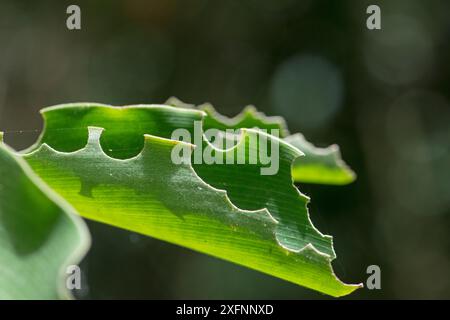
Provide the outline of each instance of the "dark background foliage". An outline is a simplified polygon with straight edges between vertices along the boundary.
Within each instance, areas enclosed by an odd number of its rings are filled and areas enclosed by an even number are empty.
[[[89,101],[120,105],[140,103],[162,103],[171,95],[191,103],[212,102],[223,115],[234,116],[247,104],[253,104],[269,115],[285,115],[292,133],[299,131],[320,147],[337,142],[341,147],[344,158],[358,174],[357,182],[347,186],[299,185],[301,191],[312,197],[310,209],[313,222],[322,232],[333,235],[338,258],[333,264],[337,274],[346,282],[365,282],[367,265],[378,264],[382,272],[382,290],[359,290],[349,298],[450,298],[450,169],[450,107],[450,3],[446,1],[301,1],[289,0],[193,1],[189,0],[143,1],[24,1],[0,0],[0,129],[6,132],[6,142],[19,149],[29,146],[38,136],[43,124],[38,111],[42,107],[66,102]],[[94,245],[82,265],[84,285],[79,298],[325,298],[317,293],[239,266],[129,232],[90,222]],[[79,4],[82,14],[82,31],[69,31],[66,27],[66,9],[69,4]],[[365,27],[368,4],[380,4],[382,15],[382,30],[370,31]]]

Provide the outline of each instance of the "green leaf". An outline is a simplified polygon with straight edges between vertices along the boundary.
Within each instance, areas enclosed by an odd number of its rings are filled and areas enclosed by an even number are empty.
[[[43,299],[70,298],[70,294],[66,289],[65,277],[66,267],[70,265],[77,264],[87,251],[90,241],[89,234],[82,220],[74,214],[74,210],[64,201],[45,185],[31,170],[28,165],[9,148],[2,143],[3,134],[0,133],[0,280],[0,299]]]
[[[37,143],[22,153],[30,152],[45,142],[57,150],[69,152],[83,148],[86,143],[88,135],[87,126],[96,126],[104,128],[105,132],[102,138],[102,145],[106,153],[114,158],[125,159],[135,156],[142,150],[144,143],[144,133],[157,132],[159,137],[170,138],[175,128],[188,129],[192,127],[193,121],[200,121],[205,114],[200,111],[170,108],[163,105],[138,105],[121,108],[112,108],[102,104],[88,103],[74,103],[46,108],[41,111],[44,121],[44,129]]]
[[[306,206],[309,199],[300,193],[292,183],[291,164],[301,153],[294,147],[276,138],[254,130],[243,130],[241,138],[234,148],[225,151],[209,148],[218,158],[226,159],[228,153],[244,154],[247,165],[230,164],[224,165],[190,164],[190,158],[195,156],[195,150],[211,146],[205,139],[195,145],[185,142],[169,140],[174,129],[184,128],[194,136],[195,122],[204,118],[206,113],[194,109],[174,108],[161,105],[117,107],[94,104],[73,104],[48,108],[43,111],[45,130],[32,152],[24,156],[38,175],[67,200],[85,217],[137,232],[186,247],[252,268],[295,283],[334,296],[341,296],[353,292],[360,285],[346,285],[335,277],[330,262],[335,258],[331,237],[322,235],[311,223]],[[277,143],[280,147],[279,175],[262,176],[259,171],[263,166],[260,161],[253,165],[248,164],[249,153],[258,151],[250,141],[262,137],[271,144]],[[174,164],[171,157],[174,147],[188,151],[185,164]]]
[[[342,159],[338,145],[332,145],[325,148],[318,148],[306,140],[302,134],[290,135],[283,117],[269,117],[260,112],[258,112],[254,106],[247,106],[242,113],[233,118],[228,118],[218,113],[211,104],[204,104],[197,107],[197,108],[206,112],[208,116],[204,121],[204,131],[212,128],[224,131],[227,129],[252,128],[256,128],[268,130],[275,129],[279,130],[280,136],[290,144],[296,147],[304,153],[304,157],[299,157],[294,163],[292,170],[292,174],[295,182],[324,184],[335,185],[344,185],[352,182],[356,179],[356,175],[345,163]],[[187,104],[173,97],[165,103],[177,107],[194,108],[194,105]]]
[[[212,104],[207,103],[197,106],[183,102],[175,97],[172,97],[167,100],[165,104],[175,107],[182,108],[188,108],[192,109],[195,108],[204,111],[207,116],[204,120],[203,124],[203,128],[205,131],[209,129],[217,129],[223,131],[227,129],[256,128],[269,130],[274,129],[278,130],[280,137],[286,137],[289,133],[285,120],[282,117],[276,116],[267,117],[264,113],[260,112],[252,105],[246,106],[242,112],[233,118],[229,118],[218,113],[214,108]]]
[[[224,131],[227,129],[254,128],[265,129],[269,131],[275,129],[279,131],[280,137],[284,137],[289,134],[286,123],[283,118],[278,116],[268,117],[264,114],[260,112],[252,105],[246,106],[240,114],[233,118],[228,118],[218,113],[211,104],[204,104],[197,107],[202,111],[206,112],[207,116],[204,121],[204,129],[216,129]]]
[[[353,182],[356,178],[356,174],[346,164],[341,158],[340,147],[334,144],[326,148],[318,148],[306,140],[302,134],[297,133],[293,135],[289,136],[284,139],[288,143],[302,151],[306,155],[296,159],[292,168],[292,175],[295,182],[312,183],[335,185],[344,185]]]

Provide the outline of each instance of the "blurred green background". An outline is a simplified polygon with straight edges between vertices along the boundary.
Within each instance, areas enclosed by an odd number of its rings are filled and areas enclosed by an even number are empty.
[[[333,235],[338,258],[333,263],[337,275],[346,282],[366,282],[366,266],[373,264],[381,266],[382,290],[361,289],[348,298],[450,298],[450,105],[450,2],[409,0],[395,1],[298,1],[290,0],[192,1],[188,0],[142,1],[26,1],[0,0],[0,128],[6,132],[5,141],[19,150],[34,142],[43,126],[38,109],[59,103],[89,101],[120,105],[140,103],[162,103],[171,95],[190,103],[212,102],[223,115],[234,116],[247,104],[253,104],[269,115],[286,116],[291,132],[301,132],[319,147],[338,142],[345,160],[358,174],[357,182],[347,186],[299,185],[301,191],[312,198],[310,209],[313,223],[324,233]],[[295,299],[327,297],[284,281],[179,247],[89,221],[94,245],[83,263],[83,290],[77,293],[78,298],[246,298]],[[66,27],[66,7],[78,3],[82,14],[82,31],[69,31]],[[366,8],[370,3],[381,6],[382,30],[366,29]]]

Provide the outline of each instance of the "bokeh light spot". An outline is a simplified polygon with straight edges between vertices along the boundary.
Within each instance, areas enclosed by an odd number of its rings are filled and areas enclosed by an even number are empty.
[[[320,127],[328,123],[336,113],[341,105],[343,97],[343,82],[342,77],[338,69],[328,61],[322,58],[314,56],[294,56],[280,65],[273,78],[271,92],[273,103],[278,112],[295,124],[302,128],[313,128]]]
[[[399,15],[386,16],[383,21],[383,28],[378,32],[371,32],[367,34],[367,39],[364,51],[365,62],[369,72],[373,76],[378,80],[391,85],[400,85],[409,84],[422,78],[433,63],[434,57],[432,37],[419,21],[409,16]]]

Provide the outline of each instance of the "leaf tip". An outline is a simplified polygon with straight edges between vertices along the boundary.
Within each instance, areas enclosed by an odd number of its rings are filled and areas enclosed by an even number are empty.
[[[358,283],[360,284],[343,284],[344,288],[339,294],[333,294],[334,297],[337,298],[343,297],[353,293],[355,291],[364,287],[362,283]]]

